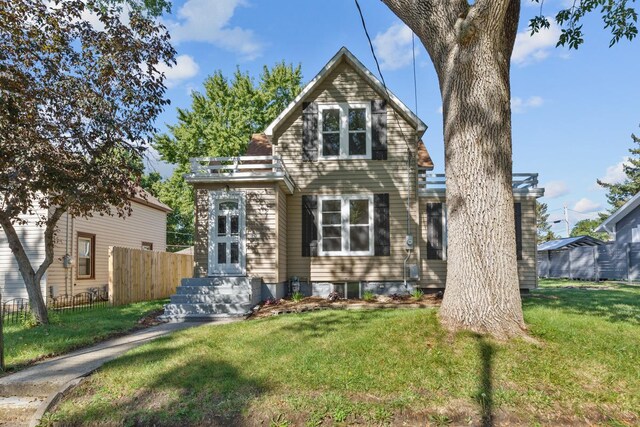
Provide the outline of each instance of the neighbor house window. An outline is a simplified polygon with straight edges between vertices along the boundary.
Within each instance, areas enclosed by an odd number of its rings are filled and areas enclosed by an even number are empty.
[[[141,247],[142,250],[146,250],[151,251],[153,250],[153,243],[151,242],[142,242]]]
[[[323,105],[319,106],[320,157],[326,159],[358,158],[371,159],[371,106],[367,103],[358,104],[350,103],[339,103],[341,104]]]
[[[95,277],[95,235],[86,233],[82,233],[78,232],[77,245],[78,250],[77,257],[77,279],[91,279]]]
[[[426,203],[427,225],[427,252],[426,250],[427,259],[434,260],[446,260],[447,235],[446,226],[446,203]]]
[[[352,196],[329,196],[319,197],[319,211],[320,221],[319,238],[320,242],[319,255],[373,255],[373,195],[354,195]]]

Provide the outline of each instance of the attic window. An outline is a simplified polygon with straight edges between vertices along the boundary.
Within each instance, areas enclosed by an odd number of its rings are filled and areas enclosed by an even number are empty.
[[[371,103],[338,103],[340,104],[319,105],[319,148],[320,158],[329,160],[334,159],[371,159]]]

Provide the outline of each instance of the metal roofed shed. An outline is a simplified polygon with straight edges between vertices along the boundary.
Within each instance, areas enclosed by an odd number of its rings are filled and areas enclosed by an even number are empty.
[[[606,244],[602,241],[589,236],[579,236],[555,240],[543,243],[537,246],[538,274],[541,277],[578,279],[585,280],[600,280],[600,269],[598,265],[600,254],[599,247]]]

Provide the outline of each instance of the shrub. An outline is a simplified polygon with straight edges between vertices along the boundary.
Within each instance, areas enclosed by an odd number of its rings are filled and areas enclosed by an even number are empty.
[[[292,297],[292,301],[296,302],[300,302],[304,297],[302,293],[298,291],[297,291],[293,293],[291,299]]]
[[[340,299],[340,295],[336,292],[332,292],[327,296],[327,300],[330,301],[336,301]]]
[[[414,299],[418,301],[421,300],[424,295],[424,293],[421,289],[417,288],[416,289],[415,288],[411,294],[411,295]]]
[[[365,291],[363,294],[363,300],[367,301],[371,301],[375,300],[376,296],[375,295],[372,291]]]

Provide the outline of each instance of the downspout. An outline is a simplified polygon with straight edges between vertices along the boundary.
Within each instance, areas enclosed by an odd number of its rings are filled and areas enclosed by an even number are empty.
[[[407,253],[403,263],[403,280],[405,291],[408,290],[407,279],[407,262],[410,258],[412,254],[412,250],[409,244],[408,239],[412,236],[411,229],[410,220],[411,198],[411,191],[412,187],[411,176],[411,153],[409,149],[407,151],[407,177],[408,187],[406,220],[407,232],[405,246]]]

